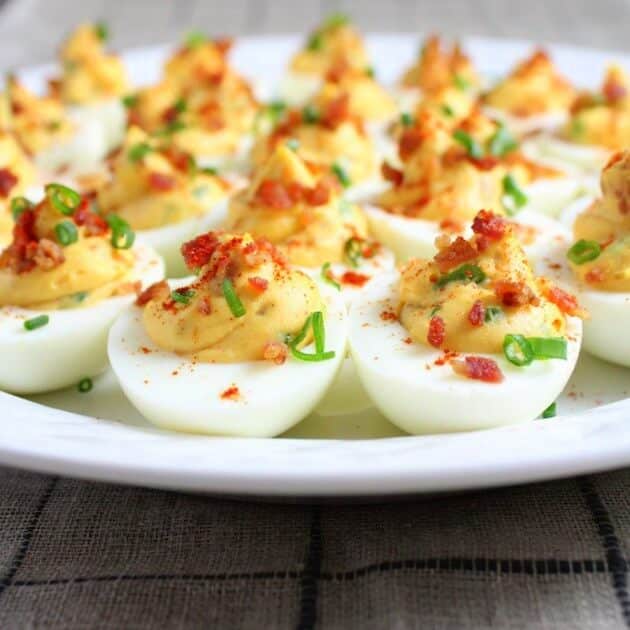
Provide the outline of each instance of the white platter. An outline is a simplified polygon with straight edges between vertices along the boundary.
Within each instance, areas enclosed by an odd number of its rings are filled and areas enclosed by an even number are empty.
[[[353,416],[324,418],[312,416],[278,439],[214,438],[170,433],[152,428],[125,400],[110,372],[96,380],[94,389],[86,395],[70,390],[24,399],[0,393],[0,463],[46,472],[91,479],[164,488],[240,496],[283,497],[385,496],[398,494],[452,491],[534,481],[630,465],[630,370],[615,367],[584,355],[562,398],[558,401],[559,417],[483,432],[415,437],[405,436],[373,410]],[[255,78],[260,96],[271,96],[291,52],[300,44],[300,37],[242,38],[232,54],[236,66],[249,77],[266,77],[264,84]],[[596,86],[607,62],[614,59],[630,67],[630,56],[561,46],[548,46],[561,70],[580,86]],[[373,35],[367,38],[379,79],[391,83],[414,57],[420,40],[418,35]],[[492,77],[500,75],[533,47],[529,42],[470,39],[464,44],[484,73]],[[148,84],[158,79],[161,64],[171,48],[164,46],[127,52],[124,56],[136,84]],[[30,87],[41,88],[54,66],[27,69],[20,74]]]

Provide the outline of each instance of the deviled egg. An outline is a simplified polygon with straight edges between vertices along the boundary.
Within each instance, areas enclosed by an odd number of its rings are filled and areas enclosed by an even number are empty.
[[[584,348],[590,353],[605,360],[630,367],[630,337],[626,332],[630,315],[630,151],[623,151],[613,155],[601,175],[601,197],[577,216],[573,225],[573,239],[557,244],[548,254],[541,269],[568,291],[576,294],[580,303],[587,311],[590,317],[584,323]]]
[[[149,137],[140,128],[132,127],[128,132],[123,147],[113,160],[111,178],[97,190],[96,196],[100,210],[104,216],[114,214],[120,217],[165,259],[169,276],[183,275],[186,271],[180,252],[181,244],[203,230],[210,230],[221,224],[225,220],[227,198],[233,186],[212,169],[199,168],[191,155],[169,144],[163,138]]]
[[[163,265],[160,258],[148,247],[134,243],[134,234],[122,219],[112,216],[108,221],[91,210],[88,200],[61,184],[48,184],[44,200],[34,206],[24,198],[14,198],[12,205],[16,218],[12,242],[0,255],[0,350],[7,359],[0,363],[0,390],[16,393],[34,393],[48,391],[76,384],[100,373],[107,366],[106,339],[108,330],[118,313],[133,301],[138,291],[163,277]]]
[[[182,246],[189,269],[198,271],[198,276],[176,283],[160,282],[140,296],[137,307],[126,311],[112,328],[109,339],[109,359],[124,391],[130,400],[147,419],[161,427],[181,431],[222,435],[268,437],[278,435],[298,422],[312,411],[335,378],[346,349],[346,318],[344,304],[334,292],[323,294],[309,276],[288,266],[282,254],[266,240],[256,240],[247,234],[207,233]]]
[[[361,381],[375,404],[390,421],[410,433],[446,432],[477,429],[533,420],[555,401],[570,377],[578,356],[581,338],[581,321],[553,301],[554,286],[535,275],[511,227],[502,217],[482,211],[475,217],[471,239],[441,237],[438,252],[433,259],[411,259],[398,275],[386,279],[353,303],[350,315],[350,347]]]
[[[522,135],[543,130],[547,131],[557,129],[563,125],[568,118],[569,110],[576,94],[575,88],[559,73],[546,51],[538,49],[529,57],[518,64],[509,75],[492,87],[482,98],[486,113],[505,123],[518,134]]]

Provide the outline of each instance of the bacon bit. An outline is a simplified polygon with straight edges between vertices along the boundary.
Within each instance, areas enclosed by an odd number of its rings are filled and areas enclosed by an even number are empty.
[[[319,206],[328,203],[330,196],[330,188],[323,182],[318,182],[314,188],[310,189],[304,189],[303,193],[303,197],[307,204],[314,206]]]
[[[483,303],[479,300],[475,301],[468,314],[468,320],[472,326],[479,327],[484,324],[485,314],[485,307]]]
[[[343,122],[348,119],[350,115],[349,96],[346,92],[326,104],[322,113],[321,120],[322,125],[334,130]]]
[[[427,336],[428,343],[434,347],[439,348],[444,343],[446,330],[444,320],[438,316],[433,316],[430,321]]]
[[[399,142],[399,155],[402,161],[407,161],[410,156],[420,147],[424,139],[423,133],[418,128],[412,128],[404,131]]]
[[[381,166],[381,173],[384,179],[389,182],[393,184],[394,187],[398,187],[402,185],[404,177],[403,171],[394,168],[388,162],[384,162]]]
[[[135,302],[136,305],[141,307],[153,300],[164,300],[170,293],[170,289],[166,280],[162,280],[151,285],[139,294]]]
[[[140,351],[144,354],[148,354],[152,352],[152,350],[145,346],[141,346],[140,349]]]
[[[219,241],[215,233],[208,233],[200,235],[194,239],[185,243],[181,247],[181,252],[188,269],[197,269],[207,264],[216,249],[218,245]]]
[[[212,312],[212,308],[210,298],[207,296],[203,296],[199,301],[197,306],[197,310],[203,315],[208,315]]]
[[[439,270],[443,273],[463,263],[476,258],[477,252],[475,248],[465,239],[461,237],[457,237],[454,241],[435,255],[434,260],[437,265]]]
[[[380,313],[380,316],[381,320],[386,321],[397,321],[398,317],[394,311],[390,310],[385,310]]]
[[[284,364],[288,356],[288,348],[286,344],[279,342],[267,342],[263,349],[263,359],[278,365]]]
[[[230,400],[234,401],[240,399],[240,390],[236,385],[232,385],[221,393],[220,397],[224,400]]]
[[[413,341],[411,337],[406,337],[408,338],[403,339],[403,343],[407,344],[408,345],[412,344]]]
[[[292,207],[294,203],[285,187],[281,183],[271,180],[264,180],[257,189],[256,194],[256,199],[264,205],[276,209],[287,209]]]
[[[263,293],[267,290],[269,282],[265,279],[260,277],[249,277],[248,282],[249,286],[255,291],[259,293]]]
[[[503,305],[516,307],[528,304],[537,304],[538,300],[531,288],[523,282],[509,281],[498,280],[494,284],[494,290],[497,297]]]
[[[134,292],[137,296],[141,291],[142,282],[138,281],[128,282],[123,283],[117,286],[113,292],[113,296],[119,296],[128,295]]]
[[[80,205],[75,211],[73,215],[73,219],[76,225],[85,227],[85,232],[87,236],[99,236],[104,234],[110,229],[105,219],[91,210],[90,205],[90,201],[88,197],[83,197]]]
[[[446,218],[441,221],[439,225],[440,229],[444,231],[455,233],[460,233],[464,231],[464,227],[462,223],[451,218]]]
[[[177,183],[176,178],[168,174],[156,172],[150,172],[148,176],[148,182],[150,187],[154,190],[161,192],[167,192],[176,187]]]
[[[484,236],[491,240],[500,240],[505,234],[508,226],[506,221],[502,217],[498,216],[491,212],[486,210],[481,210],[473,220],[472,229],[475,234],[479,234]]]
[[[234,44],[234,38],[227,36],[221,36],[223,37],[218,37],[214,40],[214,44],[222,56],[226,56],[229,51],[230,51]]]
[[[65,256],[61,247],[55,242],[45,238],[43,238],[38,242],[33,258],[36,265],[43,270],[50,270],[62,264],[65,260]]]
[[[443,354],[434,361],[434,365],[438,366],[442,366],[448,363],[459,355],[459,353],[446,349],[448,350],[444,350]]]
[[[566,292],[558,287],[553,286],[548,289],[546,295],[547,299],[558,307],[560,311],[571,316],[578,315],[583,311],[580,308],[576,297]]]
[[[603,269],[596,267],[594,267],[585,274],[585,279],[588,283],[595,284],[602,282],[604,278],[605,273]]]
[[[476,356],[467,356],[462,360],[451,361],[451,366],[454,372],[459,375],[471,379],[491,383],[499,383],[503,381],[504,377],[495,360]]]
[[[615,153],[609,158],[609,159],[603,170],[603,171],[607,171],[608,170],[617,163],[621,161],[622,160],[624,156],[624,152],[623,151],[619,151]]]
[[[622,85],[615,82],[615,76],[608,76],[602,88],[602,92],[608,103],[615,103],[624,98],[627,94],[626,88]]]
[[[370,280],[370,276],[352,271],[345,271],[341,277],[341,283],[351,285],[353,286],[362,287]]]
[[[499,161],[496,157],[491,156],[487,156],[476,158],[469,156],[468,155],[468,159],[478,170],[485,171],[491,170],[498,165]]]
[[[7,198],[10,194],[10,193],[13,188],[18,182],[18,177],[12,173],[9,169],[5,168],[0,168],[0,197]]]

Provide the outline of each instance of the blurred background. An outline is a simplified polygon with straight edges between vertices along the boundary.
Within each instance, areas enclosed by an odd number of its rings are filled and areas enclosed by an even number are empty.
[[[173,41],[194,26],[211,34],[256,34],[304,31],[315,25],[323,16],[336,11],[348,12],[361,28],[372,31],[440,32],[452,36],[465,34],[525,38],[541,42],[563,42],[608,49],[629,50],[630,0],[549,0],[542,2],[511,0],[219,0],[0,0],[0,63],[3,71],[27,64],[51,60],[65,32],[79,21],[101,19],[109,24],[113,46],[119,49],[148,44]]]

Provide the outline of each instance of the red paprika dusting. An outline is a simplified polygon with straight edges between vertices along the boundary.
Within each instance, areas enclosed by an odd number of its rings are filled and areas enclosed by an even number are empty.
[[[247,279],[249,285],[256,293],[262,293],[266,291],[268,287],[268,280],[260,277],[251,277]]]
[[[438,348],[442,345],[445,339],[445,334],[446,332],[444,320],[438,316],[433,316],[430,321],[427,336],[428,343],[432,346]]]
[[[283,364],[286,360],[288,356],[288,348],[286,344],[279,342],[268,342],[263,349],[263,359],[271,362],[277,365]]]
[[[203,234],[190,241],[183,244],[181,248],[181,252],[188,268],[192,270],[202,267],[209,261],[219,242],[216,233],[212,233]]]
[[[380,313],[380,318],[384,321],[396,321],[399,319],[398,318],[395,312],[391,310],[385,310]]]
[[[166,280],[162,280],[151,285],[139,294],[135,302],[137,306],[143,306],[155,299],[164,300],[170,293],[170,289]]]
[[[224,400],[229,400],[234,401],[240,399],[240,390],[236,385],[232,385],[221,393],[220,397]]]
[[[468,320],[472,326],[479,327],[484,324],[485,314],[485,307],[483,303],[479,300],[475,301],[468,314]]]
[[[595,267],[588,271],[585,275],[585,279],[588,283],[595,284],[601,282],[604,278],[604,271],[600,268]]]

